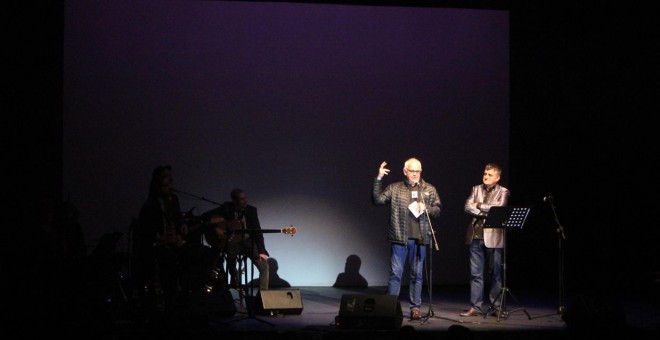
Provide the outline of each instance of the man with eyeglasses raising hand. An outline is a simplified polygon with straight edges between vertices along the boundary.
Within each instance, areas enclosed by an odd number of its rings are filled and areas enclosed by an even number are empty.
[[[415,158],[410,158],[404,163],[403,172],[405,178],[401,181],[391,183],[383,189],[382,178],[388,175],[390,170],[386,168],[387,162],[381,162],[378,174],[373,183],[372,200],[375,205],[390,205],[390,217],[387,238],[391,245],[390,269],[387,294],[399,296],[402,278],[405,265],[408,264],[410,273],[409,284],[409,294],[410,316],[411,320],[418,320],[422,318],[420,309],[422,302],[421,296],[423,283],[423,272],[424,262],[428,246],[432,241],[431,226],[429,219],[438,217],[441,211],[441,201],[435,187],[421,178],[422,166],[420,161]]]

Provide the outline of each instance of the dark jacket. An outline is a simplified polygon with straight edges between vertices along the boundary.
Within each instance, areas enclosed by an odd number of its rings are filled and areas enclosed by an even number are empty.
[[[408,237],[408,206],[411,202],[409,195],[409,189],[410,185],[407,179],[390,184],[384,190],[382,180],[374,179],[372,195],[372,200],[375,205],[384,205],[389,203],[390,207],[390,223],[387,236],[388,241],[392,242],[406,244]],[[441,201],[436,189],[434,186],[427,182],[420,180],[423,195],[429,216],[433,218],[438,217],[441,211]],[[430,224],[427,217],[423,215],[419,218],[424,244],[430,244]]]

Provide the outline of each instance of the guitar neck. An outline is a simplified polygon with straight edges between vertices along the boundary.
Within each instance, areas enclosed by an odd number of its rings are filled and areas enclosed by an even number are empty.
[[[255,234],[272,233],[281,233],[288,234],[292,235],[296,233],[296,228],[294,227],[285,227],[287,228],[277,229],[246,229],[234,230],[230,232],[237,233]]]
[[[262,229],[261,232],[264,233],[284,233],[284,230],[282,229]]]

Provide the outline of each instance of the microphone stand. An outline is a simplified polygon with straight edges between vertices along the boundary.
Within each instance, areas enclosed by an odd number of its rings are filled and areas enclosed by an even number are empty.
[[[558,314],[562,315],[565,313],[564,296],[565,298],[564,281],[564,242],[566,238],[563,227],[559,221],[555,206],[553,200],[553,196],[544,197],[544,201],[549,203],[550,206],[553,213],[554,219],[557,227],[556,231],[558,239],[558,286],[559,292],[558,301],[559,307],[558,305],[557,313],[553,314],[543,315],[546,316],[554,315]]]
[[[434,317],[433,304],[433,296],[432,289],[433,285],[432,282],[433,262],[432,260],[433,256],[433,252],[428,252],[427,254],[429,266],[428,269],[429,269],[427,277],[428,279],[429,301],[429,307],[428,311],[426,315],[421,318],[420,324],[424,324],[428,322],[429,318]],[[434,245],[434,249],[438,252],[439,248],[435,235],[428,211],[428,209],[425,209],[424,213],[429,223],[429,229],[431,233],[432,239]],[[423,198],[424,194],[422,190],[421,194],[422,198],[422,203],[426,206]]]
[[[459,320],[455,320],[442,317],[437,317],[433,311],[432,274],[433,263],[432,259],[434,254],[430,251],[427,255],[429,265],[428,267],[429,271],[427,276],[428,280],[429,298],[429,309],[426,315],[421,318],[420,324],[426,324],[431,317],[434,317],[451,321],[459,322]],[[434,231],[433,227],[424,198],[424,192],[421,183],[417,183],[420,185],[421,199],[422,203],[425,206],[424,215],[427,219],[435,250],[439,252],[439,247]],[[420,232],[421,230],[421,224],[420,226]]]
[[[192,198],[205,201],[219,206],[221,205],[221,203],[215,202],[206,198],[197,196],[177,189],[171,189],[175,192],[181,194],[185,196],[192,197]]]
[[[559,221],[556,211],[552,196],[548,196],[547,200],[550,204],[557,227],[556,232],[558,236],[558,268],[559,290],[559,306],[557,311],[559,315],[565,313],[564,298],[564,248],[563,244],[566,238],[563,227]]]
[[[481,322],[475,321],[466,321],[458,319],[446,318],[448,317],[435,316],[433,309],[433,295],[432,291],[433,283],[432,284],[433,253],[431,252],[427,254],[429,266],[429,272],[427,276],[428,280],[429,294],[429,309],[426,315],[421,318],[420,325],[427,323],[430,318],[432,317],[458,323],[474,323],[478,324]],[[424,199],[424,194],[423,189],[421,183],[419,183],[421,190],[421,200],[425,207],[424,215],[427,219],[429,223],[429,227],[435,251],[439,251],[439,246],[435,234],[428,210],[426,207],[426,203]],[[421,224],[420,227],[421,230]]]

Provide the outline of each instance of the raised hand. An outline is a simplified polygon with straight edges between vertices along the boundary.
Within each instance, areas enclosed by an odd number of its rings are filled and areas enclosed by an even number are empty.
[[[388,164],[387,163],[386,161],[383,161],[380,166],[378,175],[378,179],[379,178],[385,177],[384,176],[389,174],[390,170],[384,167]]]

